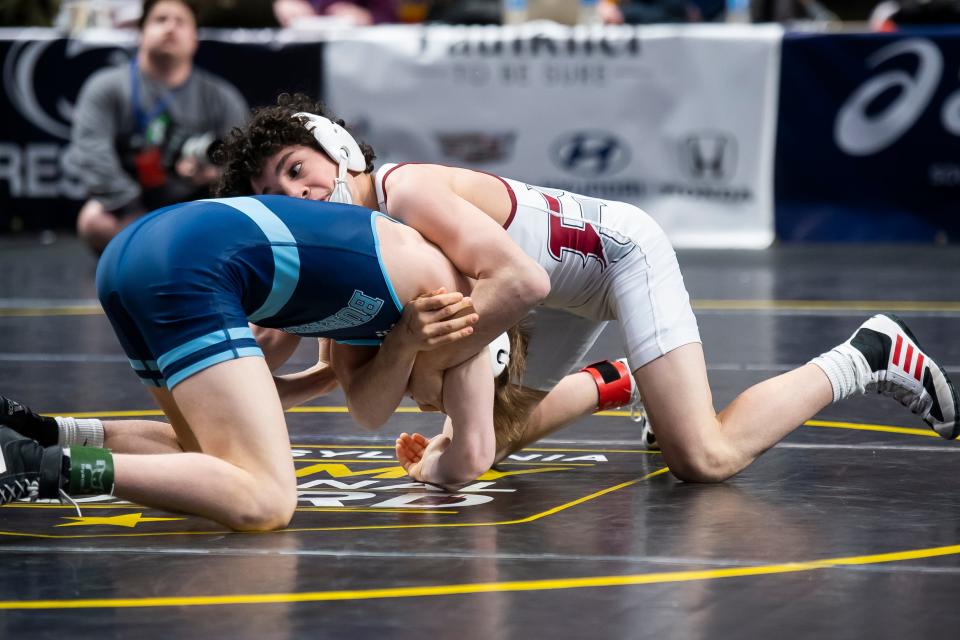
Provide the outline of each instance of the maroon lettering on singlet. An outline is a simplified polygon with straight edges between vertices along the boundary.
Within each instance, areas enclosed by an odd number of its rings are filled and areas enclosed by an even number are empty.
[[[549,239],[548,243],[550,256],[557,261],[562,261],[562,255],[564,251],[576,253],[582,257],[585,267],[589,257],[593,257],[598,261],[602,269],[606,268],[607,262],[604,255],[602,241],[600,236],[591,224],[582,218],[575,218],[565,219],[562,214],[561,203],[559,199],[538,189],[537,191],[543,196],[551,213],[549,217]]]

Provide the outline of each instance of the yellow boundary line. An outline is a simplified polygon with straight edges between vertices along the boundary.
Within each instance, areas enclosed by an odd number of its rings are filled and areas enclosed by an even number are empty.
[[[288,528],[271,532],[237,532],[236,535],[274,535],[287,533],[308,532],[381,530],[386,529],[451,528],[501,526],[524,524],[544,518],[607,494],[630,486],[667,472],[668,468],[664,467],[642,477],[612,486],[533,515],[518,519],[505,521],[464,523],[440,523],[397,525],[371,525],[353,526]],[[178,536],[191,535],[220,535],[228,533],[227,529],[213,531],[189,531],[94,534],[59,535],[24,532],[0,531],[0,536],[51,539],[81,539],[93,538]]]
[[[851,311],[948,312],[960,312],[960,302],[951,301],[855,300],[800,300],[778,299],[694,299],[691,304],[695,310],[726,311],[766,311],[770,310],[791,311],[830,311],[847,310]],[[18,307],[0,308],[0,317],[84,316],[103,315],[103,309],[98,305],[71,305],[59,307]]]
[[[804,423],[804,426],[831,428],[852,429],[866,431],[894,433],[918,436],[939,438],[940,436],[931,429],[920,429],[885,425],[863,424],[831,421],[813,420],[809,420]]]
[[[905,561],[960,554],[960,544],[923,549],[758,566],[703,570],[676,571],[626,575],[458,584],[293,593],[244,594],[204,596],[53,600],[0,601],[0,610],[73,609],[127,608],[303,603],[311,602],[346,601],[454,595],[555,590],[673,583],[753,576],[782,574],[842,567]]]

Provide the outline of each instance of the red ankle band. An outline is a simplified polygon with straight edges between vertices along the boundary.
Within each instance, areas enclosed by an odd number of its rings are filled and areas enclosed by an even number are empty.
[[[621,407],[630,403],[633,387],[630,371],[626,364],[620,361],[601,361],[587,366],[582,370],[591,374],[597,385],[599,398],[597,411],[601,411]]]

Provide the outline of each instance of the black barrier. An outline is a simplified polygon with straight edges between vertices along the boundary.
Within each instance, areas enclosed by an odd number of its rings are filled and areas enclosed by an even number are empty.
[[[50,30],[0,30],[0,62],[3,72],[4,91],[0,98],[0,232],[72,227],[85,194],[79,180],[64,167],[63,158],[68,145],[72,112],[79,90],[87,78],[101,68],[129,60],[136,44],[130,34],[118,33],[115,40],[68,39]],[[280,32],[224,32],[206,33],[197,53],[197,65],[226,79],[239,89],[251,106],[270,104],[279,92],[301,91],[317,98],[321,95],[323,42],[280,42]]]

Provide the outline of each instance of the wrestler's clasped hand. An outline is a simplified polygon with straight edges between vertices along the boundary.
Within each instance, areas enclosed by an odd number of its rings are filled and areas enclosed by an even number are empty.
[[[405,306],[397,328],[403,333],[404,341],[412,348],[418,351],[428,351],[455,342],[472,334],[479,317],[473,308],[471,299],[458,292],[447,292],[445,288],[440,288],[416,298]]]

